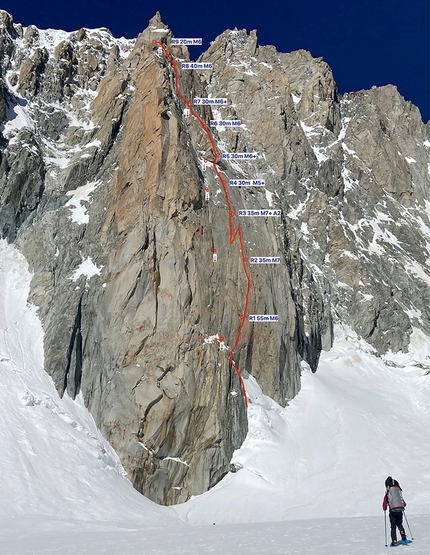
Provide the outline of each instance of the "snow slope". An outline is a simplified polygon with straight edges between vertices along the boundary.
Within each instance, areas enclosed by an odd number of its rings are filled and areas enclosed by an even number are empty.
[[[71,523],[67,525],[56,522],[43,523],[35,522],[24,529],[12,525],[3,532],[0,523],[0,544],[5,554],[12,555],[215,555],[391,555],[391,550],[385,547],[384,521],[381,517],[304,520],[297,521],[193,527],[189,526],[177,527],[153,528],[141,530],[135,527],[80,524]],[[428,518],[420,516],[408,518],[416,540],[408,546],[401,546],[394,553],[401,555],[427,555],[430,541],[430,530]]]
[[[24,258],[19,252],[0,239],[0,443],[1,447],[0,474],[0,519],[38,515],[81,520],[133,520],[143,525],[159,525],[161,519],[165,522],[177,521],[170,511],[159,507],[137,493],[128,480],[116,454],[97,429],[81,398],[74,401],[67,397],[59,398],[52,381],[43,369],[43,332],[34,307],[27,304],[31,276]]]
[[[301,391],[284,409],[263,394],[251,375],[245,381],[250,402],[248,411],[249,433],[242,447],[235,453],[232,461],[239,470],[228,475],[210,491],[177,508],[179,514],[192,523],[265,521],[309,518],[380,515],[385,479],[389,474],[394,476],[403,487],[406,501],[413,513],[430,514],[430,408],[430,378],[425,367],[429,367],[430,341],[419,331],[414,332],[411,354],[387,355],[385,362],[372,354],[372,348],[352,332],[338,329],[333,350],[322,353],[319,369],[314,375],[304,366]]]
[[[2,448],[0,483],[0,555],[53,554],[132,555],[137,553],[172,555],[212,553],[223,555],[296,553],[301,554],[377,555],[385,552],[384,519],[381,507],[384,480],[389,473],[401,482],[408,505],[408,516],[416,542],[405,548],[417,555],[427,554],[430,541],[429,392],[430,341],[416,330],[410,354],[388,355],[384,361],[375,357],[370,347],[347,330],[338,330],[334,348],[328,353],[323,353],[319,370],[314,375],[304,366],[301,393],[284,409],[262,394],[253,377],[245,379],[249,396],[249,433],[241,449],[234,454],[233,461],[238,471],[230,474],[209,492],[175,508],[159,507],[134,491],[115,453],[101,436],[81,399],[59,398],[49,376],[43,370],[43,333],[34,307],[27,304],[31,276],[24,258],[5,241],[0,241],[0,444]],[[179,517],[195,526],[188,526],[178,521]]]

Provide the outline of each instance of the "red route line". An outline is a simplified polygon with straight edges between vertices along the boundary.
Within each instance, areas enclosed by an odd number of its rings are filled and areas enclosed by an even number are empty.
[[[247,288],[245,298],[245,304],[243,312],[240,316],[241,323],[236,338],[234,345],[230,352],[229,360],[235,371],[240,381],[246,409],[248,406],[248,399],[243,378],[233,359],[233,354],[237,348],[246,319],[249,301],[249,294],[251,286],[250,277],[246,265],[248,260],[245,256],[242,231],[240,225],[236,229],[233,234],[233,218],[235,214],[232,210],[230,201],[226,185],[226,181],[222,177],[216,163],[220,155],[216,148],[213,138],[207,127],[206,123],[195,113],[191,106],[191,101],[185,99],[181,93],[179,87],[179,76],[177,64],[173,59],[164,44],[153,39],[152,43],[161,47],[169,60],[175,72],[175,86],[177,94],[186,105],[190,111],[191,115],[196,118],[207,135],[210,141],[212,147],[214,158],[213,164],[214,170],[221,183],[224,193],[227,205],[229,218],[229,234],[230,246],[234,243],[237,236],[239,237],[240,249],[243,270],[247,281]]]

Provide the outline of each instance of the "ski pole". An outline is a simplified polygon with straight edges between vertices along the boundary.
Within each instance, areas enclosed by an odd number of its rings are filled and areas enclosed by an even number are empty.
[[[386,511],[384,511],[384,515],[385,531],[385,547],[387,547],[388,546],[387,541],[387,526]]]
[[[412,541],[414,538],[412,534],[411,529],[409,525],[409,523],[405,512],[404,510],[404,514],[405,518],[409,531]]]

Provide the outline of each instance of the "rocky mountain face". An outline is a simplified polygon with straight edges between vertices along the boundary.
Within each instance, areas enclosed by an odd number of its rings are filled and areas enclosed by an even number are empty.
[[[430,332],[430,126],[423,124],[418,110],[390,86],[340,96],[328,65],[303,50],[283,55],[271,46],[258,46],[256,32],[225,31],[198,60],[214,64],[211,70],[181,70],[181,63],[191,60],[186,47],[171,46],[172,33],[156,15],[136,40],[115,39],[108,30],[44,31],[15,24],[9,14],[0,11],[0,235],[22,250],[34,274],[30,301],[37,305],[44,330],[45,366],[61,395],[81,395],[101,430],[118,453],[135,487],[153,500],[166,504],[181,502],[212,487],[230,470],[231,455],[247,434],[246,408],[239,381],[229,358],[245,320],[233,358],[245,381],[251,373],[266,393],[284,406],[300,389],[300,366],[306,363],[316,372],[320,351],[331,347],[333,322],[350,327],[373,346],[378,354],[407,349],[413,326]],[[229,215],[225,196],[214,168],[214,149],[201,122],[206,124],[218,153],[256,152],[256,160],[216,160],[216,166],[225,183],[234,215]],[[250,284],[249,305],[244,319],[247,284],[238,240],[230,242],[229,217],[241,228]],[[191,106],[201,123],[188,111],[175,86],[184,98],[227,98],[226,106]],[[241,210],[280,210],[280,217],[239,217]],[[233,187],[229,180],[265,179],[265,187]],[[240,120],[240,127],[210,127],[210,120]],[[250,264],[251,257],[280,257],[280,264]],[[279,322],[249,322],[249,315],[278,315]],[[178,84],[170,60],[154,40],[164,44],[178,67]]]

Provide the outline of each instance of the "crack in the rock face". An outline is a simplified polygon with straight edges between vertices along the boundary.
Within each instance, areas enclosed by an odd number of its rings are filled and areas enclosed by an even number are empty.
[[[140,378],[136,381],[136,384],[132,387],[131,391],[134,392],[137,387],[144,381],[145,374],[142,374]]]
[[[163,393],[161,393],[157,398],[150,402],[145,410],[145,411],[140,423],[139,428],[137,435],[139,439],[143,437],[144,435],[144,426],[148,415],[150,410],[159,402],[163,399]]]
[[[372,326],[369,332],[367,337],[370,338],[374,333],[378,325],[378,321],[380,316],[380,311],[379,309],[376,313],[372,323]]]
[[[162,372],[161,376],[159,376],[156,380],[157,387],[160,388],[161,386],[160,382],[161,382],[166,375],[170,372],[174,370],[174,366],[169,366],[165,369],[158,365],[155,366],[160,369]],[[137,380],[135,385],[133,386],[131,391],[134,392],[137,387],[143,383],[145,376],[144,372],[138,380]],[[154,406],[150,404],[147,408],[144,415],[143,420],[147,417],[147,411]]]
[[[82,316],[82,295],[79,301],[72,333],[67,354],[67,363],[64,375],[63,392],[67,389],[72,398],[75,398],[78,393],[79,393],[82,375],[83,352],[81,326]]]
[[[165,369],[158,365],[155,365],[163,372],[162,375],[159,377],[158,377],[156,381],[159,382],[166,376],[166,374],[174,370],[174,368],[173,366],[169,366]],[[159,385],[158,386],[159,388]]]
[[[153,266],[152,270],[153,274],[153,279],[155,287],[155,315],[154,334],[157,327],[158,317],[158,290],[160,282],[160,275],[159,266],[157,258],[156,238],[156,234],[154,229],[153,236],[153,257],[152,255]]]
[[[138,274],[132,287],[126,297],[124,302],[123,309],[124,310],[126,309],[128,304],[135,294],[138,286],[139,285],[139,281],[142,275],[142,269],[140,269]]]

